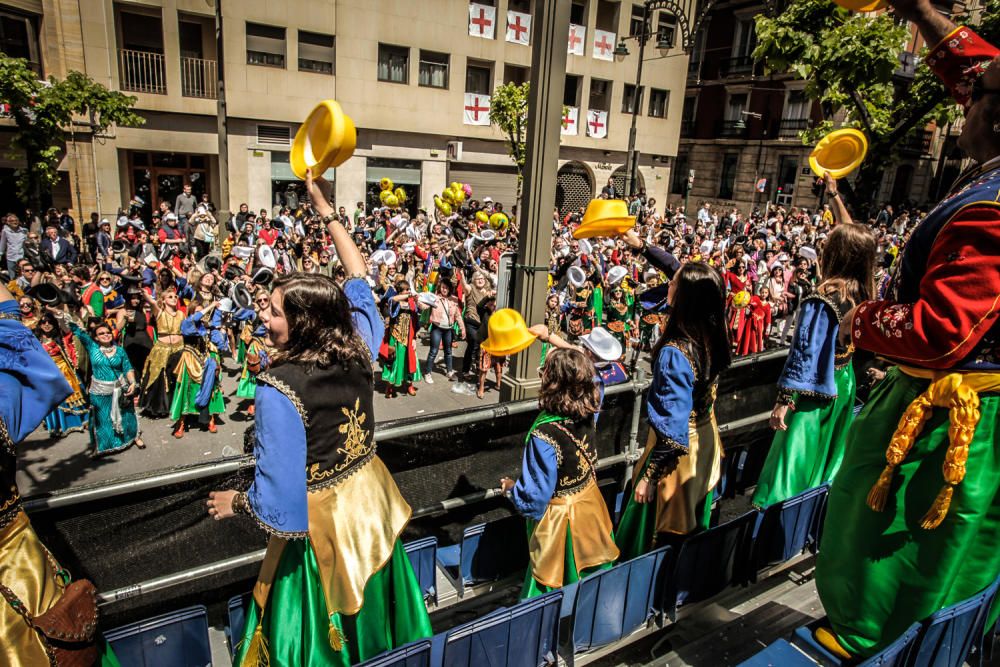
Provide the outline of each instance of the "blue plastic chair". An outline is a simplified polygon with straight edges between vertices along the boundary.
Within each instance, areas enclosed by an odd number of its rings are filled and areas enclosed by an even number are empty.
[[[452,582],[461,597],[464,593],[466,586],[496,580],[523,570],[528,564],[528,544],[524,519],[517,514],[499,520],[470,526],[464,529],[461,544],[437,548],[437,561]]]
[[[232,657],[235,653],[236,647],[242,639],[245,628],[246,612],[252,599],[252,591],[244,594],[232,597],[227,604],[227,623],[224,629],[224,634],[226,636],[229,652]]]
[[[822,485],[770,506],[759,515],[753,531],[753,559],[752,578],[755,579],[757,570],[766,566],[787,561],[809,549],[815,554],[819,543],[818,538],[829,487]]]
[[[424,597],[425,602],[437,603],[436,569],[438,542],[436,537],[431,536],[404,544],[404,549],[410,561]]]
[[[672,573],[667,579],[664,589],[663,608],[671,620],[676,620],[676,609],[683,604],[699,601],[712,596],[734,583],[742,583],[747,579],[743,566],[749,559],[751,548],[751,533],[756,523],[759,512],[751,511],[735,519],[687,538],[680,546]]]
[[[578,582],[573,613],[573,638],[574,652],[579,653],[615,642],[643,627],[660,611],[661,593],[666,574],[672,563],[672,547],[666,546],[609,569],[592,574]]]
[[[982,641],[989,610],[997,593],[1000,578],[980,593],[934,613],[924,622],[920,638],[913,650],[911,664],[915,667],[961,667],[974,647],[979,648],[978,656],[982,654]]]
[[[559,616],[563,591],[557,590],[542,596],[524,601],[513,607],[499,609],[478,620],[462,625],[434,638],[435,650],[430,663],[442,667],[536,667],[556,664],[559,639]]]
[[[736,667],[815,667],[817,663],[784,639],[779,639],[758,653],[741,663]]]
[[[112,630],[103,635],[114,651],[122,667],[205,667],[213,664],[209,640],[207,611],[205,606],[197,605],[188,608],[154,617]]]
[[[428,639],[424,639],[403,646],[361,663],[358,667],[431,667],[431,650],[432,642]]]
[[[922,624],[917,622],[912,625],[899,637],[877,654],[858,664],[857,667],[903,667],[910,665],[908,661],[922,629]],[[793,638],[793,644],[802,651],[822,664],[837,667],[847,664],[843,660],[831,653],[815,639],[814,632],[820,627],[830,625],[825,617],[808,625],[796,629]]]

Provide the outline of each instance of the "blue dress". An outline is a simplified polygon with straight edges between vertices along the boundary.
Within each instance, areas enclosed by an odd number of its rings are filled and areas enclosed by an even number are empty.
[[[70,328],[79,339],[87,352],[92,367],[92,377],[90,389],[90,400],[92,407],[90,426],[91,444],[95,457],[123,451],[133,445],[139,434],[138,422],[132,401],[126,401],[127,405],[121,406],[117,398],[126,388],[126,374],[133,370],[123,346],[116,345],[110,358],[85,331],[75,324],[70,323]]]

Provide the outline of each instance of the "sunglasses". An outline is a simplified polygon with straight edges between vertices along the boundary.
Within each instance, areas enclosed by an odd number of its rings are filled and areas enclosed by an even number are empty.
[[[267,299],[261,299],[254,302],[258,305],[264,306],[269,305],[270,301]]]
[[[983,74],[982,76],[977,77],[972,86],[970,94],[970,103],[975,103],[983,99],[986,95],[995,94],[1000,94],[1000,88],[987,88],[985,84],[985,78]]]

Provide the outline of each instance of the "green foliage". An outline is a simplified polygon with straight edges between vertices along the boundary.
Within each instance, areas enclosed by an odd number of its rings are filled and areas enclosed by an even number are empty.
[[[65,143],[65,132],[76,116],[84,116],[95,134],[103,132],[113,125],[138,126],[145,120],[132,110],[137,98],[106,88],[80,72],[71,71],[63,81],[51,77],[46,81],[40,81],[24,59],[10,58],[0,53],[0,99],[10,105],[10,114],[17,128],[10,144],[15,152],[11,158],[25,158],[26,167],[16,172],[19,197],[37,209],[42,193],[50,191],[58,180],[57,165]]]
[[[495,89],[491,99],[489,116],[490,122],[500,128],[507,143],[508,152],[516,166],[519,180],[522,174],[526,158],[526,141],[528,98],[530,89],[530,83],[526,82],[519,85],[512,83],[503,84]]]

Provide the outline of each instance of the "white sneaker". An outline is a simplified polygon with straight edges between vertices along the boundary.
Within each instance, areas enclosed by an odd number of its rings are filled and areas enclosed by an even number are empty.
[[[434,384],[434,381],[432,376],[428,373],[425,377],[425,382],[428,384]]]
[[[446,376],[449,381],[453,381],[454,380],[456,376],[456,372],[454,370],[446,373]]]

